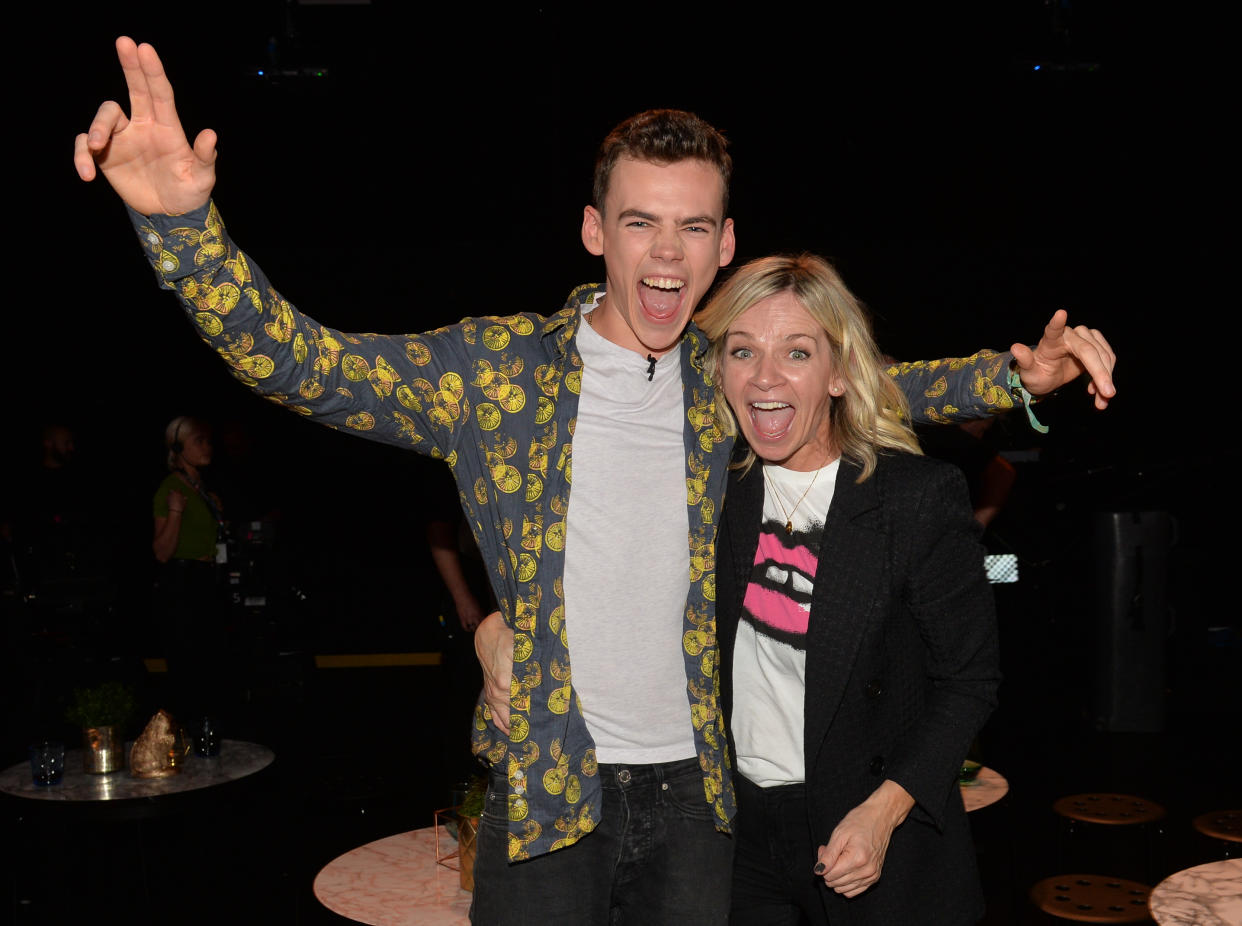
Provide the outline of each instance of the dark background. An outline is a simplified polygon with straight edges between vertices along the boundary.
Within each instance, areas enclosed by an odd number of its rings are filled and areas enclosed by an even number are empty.
[[[199,414],[217,426],[217,477],[247,517],[267,515],[282,557],[267,613],[251,616],[264,654],[437,650],[440,596],[423,541],[428,470],[407,454],[317,428],[247,394],[190,331],[171,295],[158,291],[119,202],[103,182],[80,184],[71,167],[72,141],[104,98],[126,99],[111,40],[122,32],[153,43],[163,56],[189,134],[209,125],[221,136],[216,200],[233,236],[299,308],[343,330],[418,331],[474,314],[556,310],[573,284],[600,279],[602,268],[577,237],[597,143],[620,120],[650,106],[694,109],[731,138],[739,262],[776,251],[809,250],[830,256],[874,313],[881,348],[903,359],[928,358],[1035,341],[1055,308],[1104,331],[1118,354],[1118,400],[1102,415],[1074,388],[1040,410],[1053,432],[1044,438],[1011,421],[991,439],[1019,462],[1019,487],[992,540],[1019,553],[1031,584],[998,590],[1009,682],[991,734],[991,760],[1017,774],[1027,800],[1088,787],[1173,789],[1178,755],[1221,766],[1207,723],[1237,721],[1238,622],[1229,584],[1238,456],[1228,350],[1236,343],[1235,296],[1220,294],[1232,251],[1220,24],[1149,5],[1030,0],[1003,3],[830,5],[810,15],[778,2],[746,8],[609,7],[587,13],[517,3],[492,13],[473,5],[232,3],[117,3],[84,10],[41,7],[37,26],[10,37],[9,218],[4,487],[12,506],[46,421],[65,420],[77,431],[78,464],[100,484],[120,586],[91,644],[148,656],[150,495],[163,472],[162,428],[175,414]],[[1168,569],[1168,718],[1157,764],[1150,739],[1100,737],[1090,695],[1101,656],[1093,647],[1105,563],[1091,549],[1095,515],[1115,510],[1168,512],[1178,525]],[[304,906],[308,870],[360,842],[417,825],[441,801],[439,780],[415,796],[393,790],[426,764],[435,739],[395,749],[392,774],[352,775],[348,736],[306,790],[310,806],[352,821],[284,866],[287,896]],[[293,731],[317,716],[358,732],[355,707],[383,731],[404,697],[430,704],[444,683],[430,668],[385,678],[266,681],[269,701],[242,732],[300,755]],[[55,723],[50,701],[33,711],[9,710],[10,765],[26,738]],[[1127,779],[1146,760],[1173,779]],[[385,823],[357,823],[375,801],[386,802]],[[40,655],[73,641],[54,635],[37,643]],[[23,645],[28,625],[12,618],[9,639]],[[1018,875],[1051,873],[1024,855]],[[1237,799],[1236,782],[1205,791]],[[1041,824],[1046,803],[1024,804]]]
[[[1230,303],[1217,295],[1230,238],[1212,217],[1227,193],[1213,25],[1136,6],[1035,0],[997,4],[831,6],[810,15],[778,3],[749,11],[569,12],[520,4],[486,15],[473,8],[437,8],[434,19],[411,3],[320,4],[227,1],[209,6],[127,3],[64,14],[49,6],[42,27],[16,43],[12,189],[7,422],[18,462],[48,417],[67,417],[78,427],[80,457],[115,474],[114,490],[133,494],[116,517],[145,535],[148,490],[160,471],[162,425],[178,413],[196,413],[252,434],[267,491],[285,490],[285,517],[313,508],[319,536],[384,510],[380,532],[397,531],[419,487],[402,455],[306,427],[247,395],[187,330],[172,298],[156,289],[117,199],[103,184],[76,181],[68,152],[103,98],[126,99],[111,40],[123,31],[160,49],[190,135],[210,125],[221,137],[217,201],[233,235],[295,305],[343,330],[418,331],[473,314],[556,309],[574,284],[599,278],[602,269],[577,238],[596,145],[614,123],[654,105],[694,109],[733,140],[738,262],[775,251],[810,250],[830,256],[874,313],[881,348],[902,359],[938,357],[1036,339],[1055,308],[1104,331],[1117,351],[1119,399],[1105,416],[1073,397],[1046,409],[1054,432],[1039,445],[1074,468],[1061,472],[1096,504],[1178,508],[1190,536],[1221,522],[1223,470],[1237,460],[1222,353],[1238,331]],[[1028,430],[1013,427],[1009,441],[1035,442]]]
[[[829,6],[826,12],[800,15],[781,3],[748,12],[573,13],[519,4],[497,13],[441,7],[433,20],[410,4],[314,5],[271,1],[199,5],[121,4],[62,16],[50,7],[43,28],[16,48],[13,196],[10,292],[10,434],[60,408],[88,427],[85,452],[156,457],[162,423],[185,410],[246,418],[308,470],[305,448],[322,438],[247,399],[184,328],[171,300],[154,289],[116,198],[102,184],[82,185],[72,174],[68,150],[103,98],[125,99],[111,39],[122,31],[153,42],[164,57],[189,134],[211,125],[220,135],[218,203],[233,235],[298,307],[346,330],[417,331],[473,313],[555,309],[572,285],[601,275],[577,239],[595,146],[612,125],[643,107],[672,106],[695,110],[729,134],[737,166],[732,207],[738,230],[738,262],[775,251],[810,250],[830,256],[874,312],[881,347],[900,358],[932,357],[1035,340],[1054,308],[1105,331],[1120,355],[1117,406],[1106,416],[1080,415],[1084,403],[1061,403],[1074,424],[1060,433],[1142,498],[1206,485],[1230,445],[1230,428],[1213,427],[1228,391],[1210,357],[1235,337],[1233,313],[1211,293],[1228,245],[1208,216],[1226,194],[1211,22],[1188,23],[1129,5],[1030,1],[995,4]],[[335,492],[357,494],[342,471]]]
[[[156,288],[118,200],[103,183],[81,184],[69,164],[72,141],[104,98],[126,99],[111,39],[127,32],[161,51],[189,134],[211,125],[221,138],[217,202],[233,236],[299,308],[343,330],[416,332],[474,314],[555,310],[573,285],[602,275],[578,239],[596,145],[616,122],[646,107],[671,106],[696,110],[731,137],[736,165],[732,204],[741,261],[776,251],[809,250],[830,256],[874,313],[881,348],[900,359],[929,358],[1036,340],[1055,308],[1104,331],[1118,354],[1118,398],[1106,414],[1094,413],[1078,387],[1040,411],[1053,430],[1043,439],[1015,420],[993,438],[1001,449],[1040,451],[1023,484],[1055,486],[1036,516],[1134,508],[1174,511],[1199,576],[1183,585],[1189,620],[1203,616],[1216,575],[1226,569],[1222,531],[1238,508],[1229,475],[1238,458],[1225,351],[1237,341],[1232,300],[1220,296],[1231,236],[1218,224],[1228,185],[1214,25],[1127,5],[1034,0],[996,4],[830,6],[810,15],[780,3],[745,12],[669,9],[580,13],[518,4],[486,16],[472,8],[437,8],[434,19],[411,3],[319,4],[226,1],[209,6],[130,3],[65,14],[48,7],[43,28],[16,47],[13,196],[6,420],[15,486],[45,420],[65,417],[78,431],[79,462],[104,477],[122,550],[143,586],[151,491],[162,472],[162,426],[178,413],[198,414],[247,439],[217,452],[217,471],[258,510],[277,510],[311,581],[325,582],[324,560],[359,569],[349,594],[372,596],[357,613],[339,646],[374,647],[393,629],[385,605],[395,586],[372,573],[403,574],[398,611],[414,611],[427,560],[420,546],[425,469],[400,452],[318,429],[249,396],[190,332],[172,297]],[[1022,529],[1048,533],[1038,517]]]

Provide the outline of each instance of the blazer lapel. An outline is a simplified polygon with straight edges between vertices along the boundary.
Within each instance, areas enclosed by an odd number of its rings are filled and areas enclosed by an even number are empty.
[[[887,566],[886,539],[879,511],[880,500],[876,474],[860,485],[855,482],[861,469],[850,461],[842,459],[820,549],[813,593],[807,641],[804,747],[808,778],[843,696],[868,625],[872,621]]]
[[[739,477],[736,472],[731,473],[726,497],[724,525],[730,562],[718,563],[718,572],[729,576],[724,589],[731,599],[717,612],[726,616],[716,629],[728,653],[732,654],[732,646],[758,544],[758,530],[762,517],[764,493],[764,481],[761,462],[757,461],[745,476]]]

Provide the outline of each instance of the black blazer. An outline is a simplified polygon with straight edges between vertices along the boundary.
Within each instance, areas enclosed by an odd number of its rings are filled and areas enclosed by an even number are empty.
[[[871,479],[857,485],[860,467],[843,459],[825,526],[811,606],[807,643],[804,741],[808,811],[815,845],[808,846],[808,877],[819,845],[826,843],[835,825],[888,777],[902,785],[917,801],[906,821],[894,833],[879,882],[861,896],[848,900],[826,889],[821,892],[832,924],[971,923],[982,917],[983,903],[968,825],[957,781],[962,758],[993,708],[999,680],[999,659],[993,597],[983,572],[983,554],[962,475],[955,467],[924,457],[895,453],[881,456]],[[755,555],[765,490],[759,463],[743,478],[732,472],[718,536],[717,627],[721,653],[722,704],[728,719],[732,706],[732,666],[737,624]]]

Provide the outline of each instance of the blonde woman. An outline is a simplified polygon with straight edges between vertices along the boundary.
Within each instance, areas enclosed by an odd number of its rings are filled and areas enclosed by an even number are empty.
[[[221,679],[227,671],[225,636],[226,615],[221,580],[225,527],[219,498],[204,485],[204,471],[212,461],[211,429],[204,421],[188,416],[177,416],[165,428],[168,473],[155,492],[152,505],[154,523],[152,553],[160,564],[155,587],[155,610],[169,673],[171,706],[178,720],[187,723],[221,709]]]
[[[766,258],[740,268],[695,319],[714,342],[708,366],[718,392],[717,415],[725,432],[741,436],[718,535],[716,607],[724,707],[734,748],[738,801],[731,922],[742,924],[820,923],[883,924],[918,922],[971,923],[982,916],[982,896],[957,779],[962,758],[994,705],[999,676],[995,617],[963,479],[954,467],[922,457],[908,424],[905,400],[882,367],[865,312],[831,267],[819,257]]]

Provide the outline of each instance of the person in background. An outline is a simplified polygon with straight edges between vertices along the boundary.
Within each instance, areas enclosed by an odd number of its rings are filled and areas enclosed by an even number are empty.
[[[986,531],[1001,513],[1012,492],[1017,476],[1017,469],[988,442],[986,437],[998,419],[990,417],[955,423],[953,427],[917,429],[920,444],[927,455],[952,463],[961,469],[966,478],[975,519]]]
[[[100,480],[84,468],[78,456],[74,429],[56,419],[40,428],[38,463],[15,474],[0,519],[0,538],[13,544],[11,563],[15,587],[22,601],[62,631],[91,612],[102,613],[113,602],[112,552]]]
[[[433,563],[444,587],[437,615],[440,622],[440,644],[452,700],[440,714],[446,747],[443,751],[443,775],[451,789],[466,790],[471,777],[486,770],[473,754],[469,734],[469,721],[479,697],[483,681],[481,668],[474,654],[474,632],[480,621],[497,607],[487,575],[487,570],[461,510],[456,488],[446,467],[432,462],[420,468],[427,471],[427,489],[424,493],[427,520],[426,538]]]
[[[159,565],[155,590],[155,615],[168,667],[173,713],[179,721],[188,722],[221,711],[222,678],[226,672],[226,618],[222,585],[222,566],[226,562],[225,525],[221,501],[204,483],[204,470],[212,462],[211,430],[204,421],[188,416],[177,416],[165,428],[166,463],[169,471],[155,492],[152,505],[154,524],[152,552]]]

